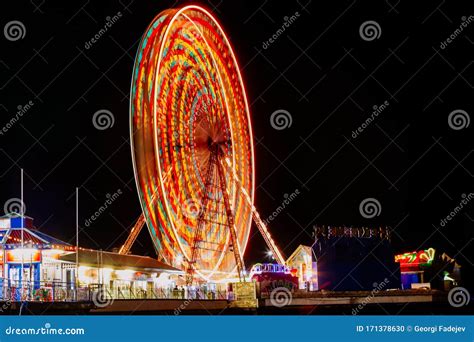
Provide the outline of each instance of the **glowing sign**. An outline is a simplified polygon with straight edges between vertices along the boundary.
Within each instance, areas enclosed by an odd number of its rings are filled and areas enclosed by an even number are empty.
[[[402,269],[411,268],[417,268],[420,266],[431,266],[434,259],[435,253],[435,248],[428,248],[430,249],[401,254],[395,256],[395,262],[399,262]]]
[[[250,272],[251,274],[272,273],[283,273],[287,274],[290,273],[290,269],[287,266],[279,264],[267,263],[261,264],[263,263],[258,263],[254,265],[253,266]]]
[[[254,308],[258,307],[258,301],[256,297],[256,282],[239,282],[237,283],[233,283],[233,288],[235,293],[236,299],[232,304],[233,307],[241,307],[248,308],[252,307]]]
[[[18,249],[8,250],[6,253],[6,262],[9,263],[19,263],[23,262],[24,263],[41,262],[41,254],[39,250],[35,249],[31,249],[25,248],[27,249]]]

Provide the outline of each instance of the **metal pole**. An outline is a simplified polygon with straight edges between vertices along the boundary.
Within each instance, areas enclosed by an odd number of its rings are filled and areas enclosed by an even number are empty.
[[[100,253],[98,249],[96,253],[97,273],[97,283],[100,283],[100,276],[99,272],[100,268]]]
[[[99,265],[98,269],[99,279],[99,284],[103,283],[102,282],[102,251],[100,248],[99,253]]]
[[[24,195],[23,180],[23,169],[21,169],[21,194],[20,205],[21,225],[21,262],[20,283],[20,295],[22,298],[23,286],[24,264],[24,204],[23,199],[24,201],[23,193]]]

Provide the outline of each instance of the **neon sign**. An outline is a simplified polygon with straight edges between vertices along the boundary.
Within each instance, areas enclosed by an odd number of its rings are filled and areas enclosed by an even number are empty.
[[[421,266],[426,267],[431,265],[434,259],[435,253],[435,248],[428,248],[430,249],[423,250],[416,252],[417,251],[396,255],[394,261],[400,263],[400,267],[403,269],[410,268],[417,268]]]
[[[252,274],[273,273],[280,273],[289,274],[290,270],[287,266],[279,264],[267,263],[258,263],[254,265],[253,265],[251,270],[250,273]]]

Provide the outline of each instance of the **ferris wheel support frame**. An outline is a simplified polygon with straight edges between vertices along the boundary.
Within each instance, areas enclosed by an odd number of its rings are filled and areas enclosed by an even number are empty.
[[[268,229],[265,223],[261,218],[256,208],[252,203],[250,197],[243,187],[228,159],[225,159],[227,167],[230,169],[234,179],[239,185],[241,192],[251,209],[252,213],[252,218],[273,255],[276,261],[280,264],[285,265],[285,260],[282,254],[272,238]],[[119,250],[119,254],[127,254],[138,236],[145,223],[144,213],[143,212],[132,229],[126,241]],[[190,271],[187,270],[187,279],[186,281],[188,284],[188,277],[194,277],[194,266],[188,267],[188,269],[193,269]],[[242,260],[242,257],[239,250],[238,252],[240,256],[235,260]],[[239,277],[243,272],[243,264],[241,265],[242,271],[239,271]],[[220,169],[221,165],[218,158],[217,165]],[[227,192],[224,196],[228,199]],[[222,168],[218,171],[222,174]],[[205,206],[203,204],[201,208],[202,210]],[[188,276],[188,271],[192,274]],[[196,232],[198,237],[200,233]],[[209,167],[212,166],[210,162]],[[235,232],[235,227],[233,226]]]
[[[234,220],[234,216],[232,210],[230,206],[229,197],[227,190],[225,178],[221,163],[218,158],[216,160],[218,172],[219,177],[222,188],[223,197],[225,205],[226,210],[226,214],[228,222],[228,225],[230,232],[232,248],[236,262],[239,279],[241,281],[243,280],[245,283],[244,264],[243,259],[241,254],[240,247],[238,243]],[[219,157],[219,151],[217,156]]]
[[[227,225],[230,235],[230,242],[237,267],[238,276],[240,281],[245,281],[244,268],[244,264],[237,240],[237,234],[235,228],[234,215],[230,206],[229,196],[227,192],[226,181],[220,161],[221,151],[219,144],[214,144],[209,147],[211,151],[209,162],[206,172],[205,187],[205,191],[198,216],[197,224],[197,228],[194,234],[193,243],[191,250],[191,258],[187,261],[186,274],[186,285],[192,285],[194,278],[195,268],[194,266],[197,260],[197,250],[198,252],[200,242],[202,242],[202,230],[205,225],[206,218],[205,217],[209,200],[211,199],[209,196],[212,186],[217,184],[212,184],[212,178],[215,170],[218,176],[216,180],[219,183],[226,212]]]
[[[272,238],[268,229],[265,223],[261,218],[256,208],[253,204],[248,193],[242,185],[236,173],[229,160],[230,159],[225,159],[227,167],[230,169],[234,179],[239,185],[241,192],[251,209],[253,221],[254,221],[261,234],[270,250],[273,256],[278,263],[284,265],[286,264],[285,260],[282,254]]]
[[[145,217],[143,213],[143,211],[132,228],[125,242],[120,248],[118,252],[118,254],[128,254],[130,251],[133,244],[136,240],[143,227],[145,224]]]

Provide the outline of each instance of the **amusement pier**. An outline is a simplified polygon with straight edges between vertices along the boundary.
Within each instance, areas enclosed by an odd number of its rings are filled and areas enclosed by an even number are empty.
[[[143,34],[134,63],[130,94],[130,120],[131,164],[125,167],[133,168],[141,212],[127,238],[121,246],[109,251],[80,247],[79,208],[76,214],[76,227],[63,227],[71,232],[76,228],[75,241],[66,242],[49,234],[47,227],[37,229],[33,219],[25,212],[22,186],[22,205],[0,218],[0,313],[15,314],[146,314],[340,314],[421,313],[448,313],[455,308],[450,290],[462,282],[460,264],[442,251],[430,248],[395,255],[391,249],[391,227],[313,226],[313,236],[286,257],[279,246],[284,242],[271,234],[271,220],[263,219],[255,205],[255,170],[259,162],[255,159],[251,117],[243,79],[229,39],[213,15],[199,6],[166,10],[156,17]],[[249,243],[251,231],[260,234],[267,246],[267,259],[251,265],[246,258],[246,251],[256,248]],[[142,229],[148,230],[156,257],[135,255],[133,246]]]

